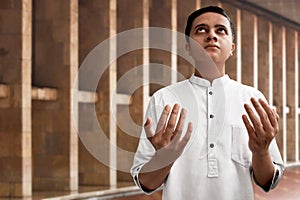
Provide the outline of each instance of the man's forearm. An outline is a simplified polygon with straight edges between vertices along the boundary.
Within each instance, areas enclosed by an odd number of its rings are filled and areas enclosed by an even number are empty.
[[[270,154],[269,152],[263,154],[259,154],[257,153],[252,155],[252,159],[253,175],[255,180],[260,186],[264,188],[268,188],[271,184],[274,172],[274,166],[271,159]]]
[[[161,162],[161,158],[156,154],[150,161],[143,166],[140,172],[139,177],[139,181],[143,189],[151,191],[156,189],[161,186],[167,177],[170,171],[173,164],[174,163],[163,163]]]

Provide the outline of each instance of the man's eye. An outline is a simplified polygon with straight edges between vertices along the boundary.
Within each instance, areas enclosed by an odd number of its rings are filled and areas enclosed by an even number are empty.
[[[201,33],[202,32],[206,32],[206,29],[204,27],[201,27],[197,28],[196,32]]]
[[[227,30],[224,28],[218,28],[217,32],[218,31],[220,33],[227,34]]]

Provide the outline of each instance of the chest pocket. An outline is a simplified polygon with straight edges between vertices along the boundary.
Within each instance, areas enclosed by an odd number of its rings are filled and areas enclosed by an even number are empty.
[[[231,153],[231,157],[234,162],[244,167],[249,168],[251,165],[252,159],[252,154],[249,148],[248,143],[249,137],[247,131],[245,127],[232,126],[232,134]]]

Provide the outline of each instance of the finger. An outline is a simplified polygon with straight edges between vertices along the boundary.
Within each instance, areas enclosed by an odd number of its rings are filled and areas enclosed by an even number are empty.
[[[164,137],[169,140],[172,136],[176,125],[177,118],[179,111],[179,105],[177,104],[175,104],[172,110],[171,114],[167,123],[167,125],[164,133],[163,136]]]
[[[277,119],[277,115],[279,114],[277,114],[275,109],[273,109],[265,102],[261,99],[259,99],[259,102],[267,114],[270,122],[272,126],[273,127],[277,126],[279,118],[279,115]]]
[[[170,106],[168,105],[167,104],[164,108],[164,109],[162,113],[158,122],[157,127],[155,132],[158,134],[162,134],[163,130],[164,131],[167,119],[169,115],[170,110]]]
[[[275,113],[277,122],[279,121],[280,117],[278,113]],[[275,110],[275,112],[276,112],[276,111]]]
[[[185,134],[178,145],[179,145],[179,148],[183,149],[185,147],[189,140],[191,136],[193,129],[191,121],[190,123],[189,121],[187,130]]]
[[[183,107],[181,110],[180,116],[178,121],[174,132],[173,131],[172,139],[175,135],[180,134],[181,134],[184,126],[184,124],[186,117],[186,111]]]
[[[247,104],[244,105],[244,106],[247,113],[249,117],[251,122],[252,122],[253,126],[256,131],[260,131],[260,133],[263,129],[263,128],[260,121],[252,110],[250,106]]]
[[[278,113],[277,114],[276,106],[275,108],[273,105],[272,110],[275,116],[277,121],[279,121],[280,117]]]
[[[262,107],[261,102],[262,100],[260,99],[261,101],[259,102],[253,98],[251,98],[251,101],[253,105],[259,116],[261,124],[263,125],[264,129],[272,128],[270,127],[272,126],[269,119],[269,117],[270,117],[268,113],[267,112],[271,110],[266,110],[265,107]]]
[[[257,138],[257,136],[254,130],[254,129],[251,124],[246,115],[242,115],[242,118],[248,133],[250,139],[251,138]]]
[[[150,138],[154,136],[154,133],[152,127],[152,119],[149,117],[148,117],[144,125],[144,129],[146,133],[147,138]]]

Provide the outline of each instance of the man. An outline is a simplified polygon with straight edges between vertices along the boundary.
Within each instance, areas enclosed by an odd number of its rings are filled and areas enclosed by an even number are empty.
[[[151,98],[146,115],[147,117],[136,154],[131,172],[135,182],[145,193],[150,194],[163,184],[163,199],[179,200],[208,199],[244,200],[253,199],[252,178],[265,192],[275,187],[281,178],[284,169],[282,160],[276,144],[275,137],[279,130],[278,125],[279,116],[267,103],[262,93],[251,87],[243,85],[229,78],[225,73],[225,62],[232,54],[235,48],[234,39],[234,28],[228,16],[222,8],[210,6],[195,11],[189,16],[185,32],[187,39],[187,50],[194,60],[196,69],[195,73],[190,79],[166,87],[156,92]],[[202,47],[214,64],[204,61],[198,45]],[[211,74],[213,67],[217,69],[215,74]]]

